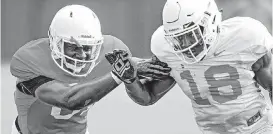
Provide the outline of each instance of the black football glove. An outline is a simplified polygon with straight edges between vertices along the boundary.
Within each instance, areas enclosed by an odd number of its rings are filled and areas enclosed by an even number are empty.
[[[140,79],[147,78],[149,78],[151,81],[151,77],[154,80],[161,80],[166,78],[170,76],[170,73],[171,69],[172,68],[168,67],[167,63],[161,62],[156,56],[152,56],[152,58],[150,59],[142,60],[137,63],[137,74]]]
[[[124,50],[118,50],[116,49],[112,52],[106,53],[105,56],[109,63],[112,65],[113,69],[112,71],[114,75],[115,75],[122,81],[127,84],[133,83],[135,80],[137,75],[136,74],[137,72],[134,65],[129,56],[128,52]]]

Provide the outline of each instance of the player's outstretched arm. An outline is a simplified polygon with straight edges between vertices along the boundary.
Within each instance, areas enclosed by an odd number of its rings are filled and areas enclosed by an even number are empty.
[[[126,87],[126,91],[132,100],[141,105],[151,105],[162,97],[175,83],[173,79],[169,75],[171,69],[167,65],[167,64],[162,62],[151,59],[141,59],[134,57],[130,57],[126,51],[122,50],[115,50],[105,55],[106,58],[113,67],[113,73],[119,80],[123,81]]]
[[[127,93],[132,100],[137,103],[143,106],[148,106],[153,104],[156,102],[166,94],[176,83],[172,77],[166,77],[168,78],[163,78],[160,80],[150,79],[146,80],[140,79],[135,79],[137,80],[130,84],[125,84]],[[147,93],[147,98],[143,99],[143,98],[141,94],[142,93],[145,92],[146,95]]]
[[[264,89],[268,90],[270,97],[272,103],[272,54],[273,53],[269,52],[266,54],[257,61],[252,65],[252,70],[254,71],[255,75],[255,79]]]
[[[137,73],[137,77],[136,81],[130,84],[125,84],[126,88],[126,90],[131,99],[135,102],[141,105],[146,106],[154,104],[156,102],[168,92],[176,83],[175,81],[170,75],[171,68],[169,68],[167,64],[163,62],[159,61],[159,59],[155,56],[153,56],[149,59],[144,59],[140,60],[132,56],[132,60],[136,62]],[[141,91],[146,91],[149,95],[149,99],[145,101],[141,100],[141,95],[138,93]]]
[[[118,85],[112,77],[110,73],[99,78],[95,79],[90,82],[82,83],[77,84],[73,86],[57,81],[53,79],[42,76],[37,77],[30,80],[21,82],[22,83],[17,84],[18,89],[21,90],[26,93],[32,95],[36,97],[47,104],[71,110],[77,110],[87,106],[98,101],[118,86]]]

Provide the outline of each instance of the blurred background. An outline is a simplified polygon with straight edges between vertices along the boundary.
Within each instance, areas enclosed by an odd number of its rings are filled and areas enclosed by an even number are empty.
[[[9,134],[11,126],[16,115],[16,111],[13,99],[13,93],[15,89],[15,78],[10,75],[9,70],[9,62],[15,51],[27,42],[31,40],[47,36],[47,31],[50,23],[55,13],[62,7],[69,4],[82,4],[91,8],[98,16],[102,25],[102,30],[104,34],[111,34],[121,39],[131,50],[133,55],[137,57],[146,57],[151,56],[149,44],[152,33],[162,24],[161,17],[161,11],[166,0],[1,0],[1,71],[2,83],[1,88],[2,92],[1,97],[2,109],[1,114],[2,134]],[[119,88],[104,98],[89,111],[89,129],[91,133],[102,134],[110,133],[131,134],[136,134],[140,133],[149,134],[158,133],[156,134],[173,133],[200,133],[195,123],[193,112],[191,108],[190,102],[177,86],[155,105],[148,107],[139,106],[130,100],[124,91],[123,86],[120,86]],[[216,0],[219,8],[223,8],[223,15],[224,19],[236,16],[248,16],[256,19],[262,22],[268,29],[271,34],[272,24],[272,0]]]
[[[8,62],[16,50],[30,40],[48,36],[47,35],[47,31],[50,23],[56,12],[62,7],[68,4],[83,4],[93,9],[100,19],[102,26],[102,30],[104,34],[112,34],[118,37],[128,45],[134,56],[145,57],[151,55],[149,44],[151,35],[156,29],[156,28],[162,24],[161,17],[161,11],[166,0],[2,0],[2,32],[2,40],[1,44],[2,60]],[[268,29],[271,33],[272,21],[272,10],[271,6],[272,0],[216,0],[219,8],[223,8],[224,12],[223,15],[225,19],[235,16],[249,16],[261,21]]]

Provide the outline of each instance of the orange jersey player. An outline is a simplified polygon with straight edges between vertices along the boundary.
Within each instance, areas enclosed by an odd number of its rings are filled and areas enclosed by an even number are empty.
[[[11,62],[10,69],[13,76],[17,77],[15,96],[15,101],[18,113],[18,117],[12,130],[12,134],[88,134],[87,127],[87,112],[90,107],[118,86],[121,82],[111,73],[112,69],[104,57],[105,53],[117,49],[121,49],[129,51],[127,47],[122,41],[115,37],[110,35],[102,35],[99,19],[93,11],[86,7],[81,5],[69,5],[59,10],[53,19],[49,29],[49,38],[43,38],[31,41],[20,48],[14,55]]]
[[[201,131],[205,134],[272,134],[272,106],[265,98],[261,91],[265,89],[269,91],[272,100],[272,58],[273,38],[267,30],[259,21],[245,17],[235,17],[221,22],[221,15],[214,0],[167,0],[163,10],[163,26],[160,26],[154,33],[151,40],[151,49],[154,55],[161,61],[167,63],[171,70],[169,78],[162,79],[161,81],[151,81],[145,84],[135,82],[126,85],[127,89],[133,91],[129,95],[138,103],[142,105],[149,105],[154,103],[164,95],[176,83],[191,100],[192,105],[195,115],[195,119]],[[143,99],[139,94],[135,94],[135,90],[148,92],[143,94]],[[147,99],[146,95],[150,95],[150,103]],[[146,100],[144,101],[149,103],[143,103],[137,100]]]

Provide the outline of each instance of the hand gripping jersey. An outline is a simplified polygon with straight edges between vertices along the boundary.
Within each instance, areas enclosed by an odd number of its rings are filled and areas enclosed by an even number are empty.
[[[49,47],[49,40],[46,38],[36,40],[28,43],[22,47],[15,53],[11,62],[11,74],[18,78],[17,83],[23,81],[28,80],[34,78],[38,76],[45,76],[52,79],[60,81],[67,84],[74,85],[78,83],[86,81],[90,81],[93,79],[104,75],[113,69],[104,57],[105,53],[112,51],[115,49],[124,49],[129,51],[126,45],[122,43],[119,39],[109,35],[105,35],[104,40],[98,60],[97,65],[87,77],[73,77],[62,70],[55,64],[50,55],[51,51]],[[57,107],[48,105],[42,102],[38,99],[30,95],[25,94],[17,90],[15,92],[15,102],[17,107],[19,123],[20,128],[23,134],[86,134],[87,124],[86,118],[87,118],[88,107],[84,108],[80,110],[72,110],[74,111],[59,108]],[[49,82],[44,84],[50,84]]]
[[[261,86],[258,85],[253,78],[255,74],[251,69],[252,64],[256,62],[261,57],[273,47],[273,41],[272,37],[261,23],[251,18],[236,17],[223,22],[221,26],[221,32],[216,42],[203,60],[194,64],[185,64],[174,54],[172,49],[167,43],[164,38],[164,32],[162,26],[158,28],[152,36],[151,45],[152,52],[162,61],[167,63],[172,69],[171,75],[184,92],[191,100],[195,115],[197,124],[204,133],[218,133],[222,134],[229,133],[248,133],[268,123],[272,123],[272,110],[270,113],[269,106],[260,92]]]

